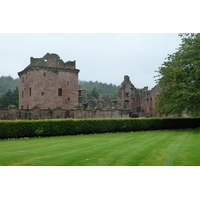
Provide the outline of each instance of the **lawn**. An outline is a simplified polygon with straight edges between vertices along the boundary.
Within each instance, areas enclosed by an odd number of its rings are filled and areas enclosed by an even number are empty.
[[[200,129],[188,129],[186,130],[176,130],[154,131],[139,132],[119,133],[111,133],[87,135],[65,136],[56,137],[15,139],[5,140],[0,140],[0,165],[3,166],[200,166]]]

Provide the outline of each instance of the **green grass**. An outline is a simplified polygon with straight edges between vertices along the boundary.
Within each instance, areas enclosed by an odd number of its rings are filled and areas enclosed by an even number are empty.
[[[96,134],[90,135],[65,136],[40,138],[0,140],[0,165],[3,166],[200,166],[200,129],[189,129],[187,130],[176,130],[154,131],[139,132],[119,133]]]

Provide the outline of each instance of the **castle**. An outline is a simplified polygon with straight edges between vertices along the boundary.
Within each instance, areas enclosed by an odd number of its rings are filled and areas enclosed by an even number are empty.
[[[18,73],[19,77],[19,109],[1,110],[0,113],[0,119],[32,119],[67,118],[108,118],[131,117],[150,117],[154,116],[156,96],[159,92],[160,89],[158,85],[149,91],[147,86],[142,89],[137,89],[131,82],[129,76],[126,75],[118,91],[116,100],[112,100],[109,96],[99,99],[86,101],[84,93],[85,91],[78,86],[78,75],[80,70],[76,69],[76,61],[71,61],[65,62],[56,54],[47,53],[46,55],[41,58],[30,58],[30,64],[22,71]]]
[[[47,53],[44,57],[40,58],[36,58],[30,57],[30,64],[22,71],[18,73],[20,79],[19,88],[19,109],[30,109],[36,107],[44,109],[53,109],[58,106],[64,109],[74,109],[74,104],[78,104],[78,75],[79,71],[76,67],[75,61],[63,62],[57,54],[51,54]]]

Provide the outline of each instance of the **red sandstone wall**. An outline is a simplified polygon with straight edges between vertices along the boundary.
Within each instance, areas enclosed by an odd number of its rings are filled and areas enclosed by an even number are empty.
[[[156,105],[156,96],[159,92],[160,89],[159,86],[155,86],[152,90],[148,90],[148,87],[144,87],[143,89],[136,89],[132,83],[131,82],[128,76],[125,76],[117,95],[117,102],[119,106],[123,109],[127,109],[131,111],[133,113],[137,113],[143,116],[143,115],[148,114],[148,116],[152,116],[154,112]],[[126,104],[126,107],[123,106]]]
[[[136,105],[138,104],[137,99],[137,91],[136,89],[130,81],[129,77],[125,75],[123,83],[122,82],[121,87],[118,92],[117,97],[117,102],[119,106],[123,109],[126,108],[124,109],[132,110],[136,109]]]
[[[28,109],[26,108],[32,109],[35,105],[43,109],[48,109],[48,108],[52,109],[59,106],[64,109],[71,109],[75,106],[73,105],[78,103],[78,74],[76,73],[63,71],[42,70],[37,70],[31,71],[21,76],[20,81],[21,86],[19,93],[19,108]],[[58,96],[58,88],[62,88],[62,96]],[[31,89],[31,97],[30,94],[30,87]],[[23,99],[22,96],[22,90],[23,92]]]
[[[33,87],[34,89],[33,85],[34,75],[33,71],[29,71],[31,72],[26,73],[22,76],[20,77],[20,81],[19,85],[20,83],[19,92],[19,108],[21,109],[25,109],[32,108],[33,106]],[[31,89],[31,96],[30,93],[30,87]]]
[[[33,109],[18,109],[20,110],[14,109],[0,110],[0,120],[15,120],[24,119],[29,120],[48,119],[54,119],[61,118],[59,119],[70,118],[81,118],[79,119],[88,118],[125,118],[129,117],[129,114],[125,112],[118,110],[84,110],[80,109],[74,110],[54,109],[53,110],[49,109],[41,109],[35,108]]]

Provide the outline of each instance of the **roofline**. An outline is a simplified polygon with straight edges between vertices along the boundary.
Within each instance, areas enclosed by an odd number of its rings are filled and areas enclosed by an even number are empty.
[[[27,68],[26,68],[23,70],[19,72],[18,73],[19,77],[25,73],[30,72],[28,71],[39,70],[43,69],[41,70],[52,71],[58,71],[69,72],[76,73],[78,74],[80,70],[76,69],[63,68],[53,67],[47,66],[49,67],[39,66],[31,66]]]

